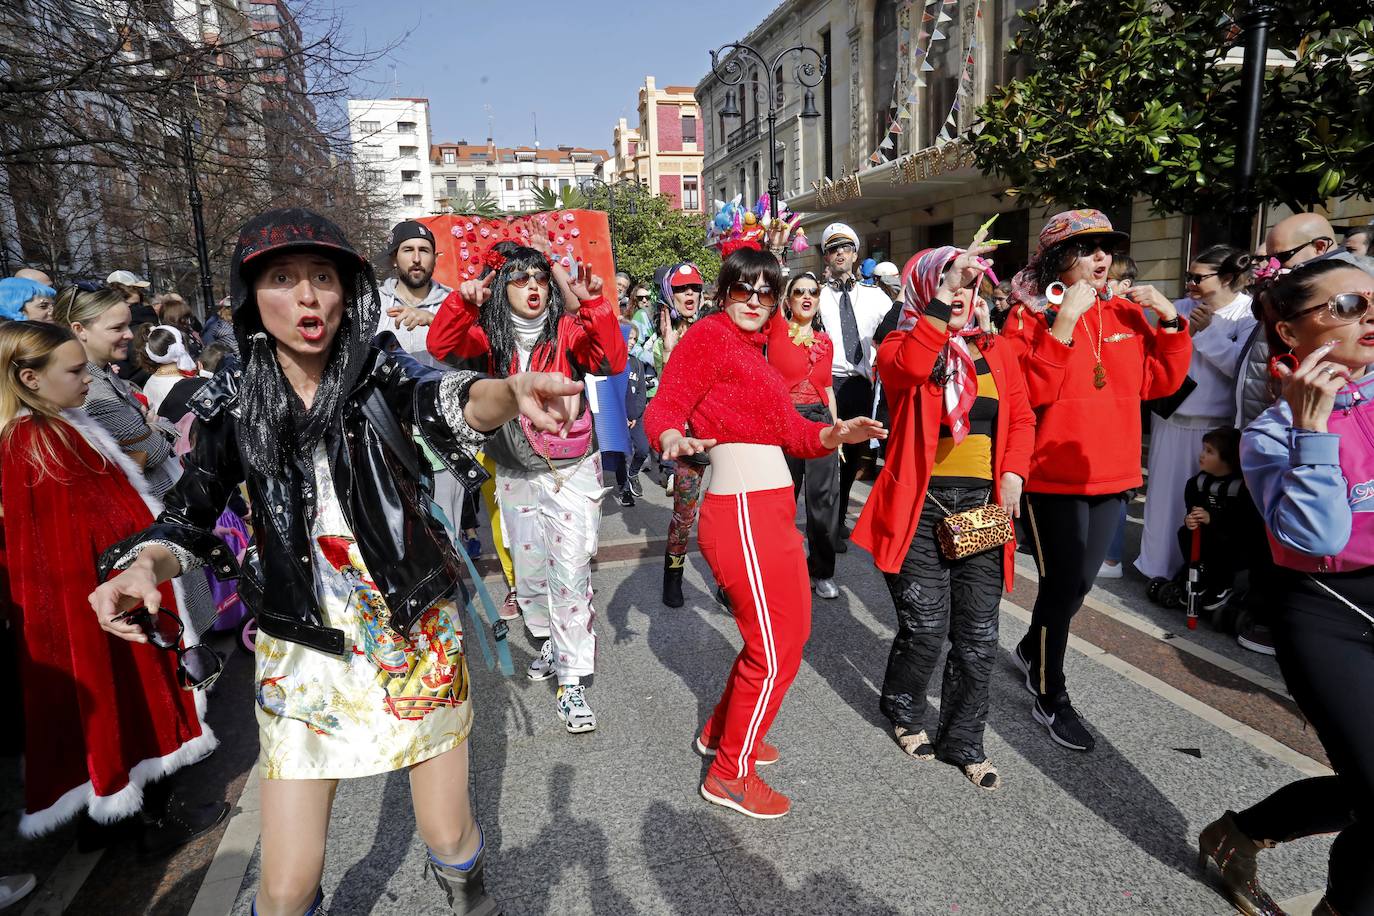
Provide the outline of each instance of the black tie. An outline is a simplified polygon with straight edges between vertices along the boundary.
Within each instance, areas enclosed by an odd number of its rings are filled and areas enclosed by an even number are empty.
[[[835,288],[840,291],[840,303],[839,301],[841,331],[846,347],[846,355],[850,363],[856,368],[862,363],[863,353],[856,316],[849,291],[853,284],[853,280],[843,280],[835,282]]]

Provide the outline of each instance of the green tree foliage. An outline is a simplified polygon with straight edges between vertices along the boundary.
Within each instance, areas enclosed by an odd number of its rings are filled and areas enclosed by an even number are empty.
[[[1156,210],[1192,213],[1227,210],[1232,207],[1241,119],[1240,31],[1230,17],[1247,4],[1233,0],[1193,0],[1189,4],[1141,0],[1100,0],[1096,2],[1048,2],[1028,11],[1013,52],[1030,59],[1031,75],[996,88],[978,112],[983,125],[975,143],[979,168],[1001,174],[1022,195],[1049,204],[1115,206],[1140,193],[1150,197]],[[1370,0],[1287,0],[1279,4],[1270,37],[1271,63],[1266,72],[1261,120],[1257,190],[1260,200],[1305,209],[1334,197],[1374,195],[1374,3]]]
[[[610,192],[606,187],[594,186],[585,191],[588,208],[609,213],[613,248],[617,269],[626,271],[638,280],[652,280],[654,269],[682,261],[694,261],[708,281],[718,274],[720,263],[719,253],[705,244],[706,223],[704,215],[683,212],[674,208],[670,198],[650,192],[636,183],[620,182]]]

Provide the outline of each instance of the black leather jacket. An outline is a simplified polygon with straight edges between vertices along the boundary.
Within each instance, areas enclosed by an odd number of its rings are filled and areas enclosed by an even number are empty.
[[[456,433],[445,419],[439,388],[447,373],[424,367],[397,347],[390,333],[378,336],[368,354],[370,364],[323,439],[338,499],[370,575],[387,601],[390,629],[404,635],[423,611],[461,586],[461,564],[445,531],[428,510],[425,465],[415,454],[411,435],[415,431],[468,489],[478,489],[488,476],[473,457],[482,435]],[[165,498],[165,508],[151,527],[109,548],[100,559],[102,577],[137,545],[152,540],[168,541],[204,560],[219,578],[232,578],[240,573],[230,553],[211,532],[235,487],[246,480],[261,567],[261,581],[249,570],[240,587],[257,614],[259,628],[270,635],[341,656],[349,651],[343,631],[324,626],[316,596],[309,536],[317,502],[310,476],[293,467],[280,477],[244,465],[237,438],[239,370],[231,368],[216,375],[193,397],[196,443],[183,460],[183,476]],[[463,372],[464,380],[449,384],[448,398],[465,404],[467,390],[481,375]]]

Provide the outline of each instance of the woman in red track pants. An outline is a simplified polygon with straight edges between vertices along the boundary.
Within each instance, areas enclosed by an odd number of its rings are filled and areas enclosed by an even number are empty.
[[[775,762],[778,752],[763,740],[797,671],[810,629],[811,593],[805,556],[796,526],[792,481],[783,452],[802,458],[818,457],[843,445],[886,435],[881,425],[866,417],[830,424],[806,420],[793,408],[783,377],[764,359],[765,328],[776,306],[782,282],[778,261],[756,248],[742,248],[725,257],[718,281],[714,313],[697,321],[679,342],[645,418],[648,434],[669,460],[707,451],[712,466],[711,481],[701,509],[699,545],[717,581],[725,591],[744,640],[717,707],[697,739],[697,750],[716,758],[699,791],[706,800],[759,819],[786,815],[791,802],[757,777],[754,766]],[[694,437],[683,436],[689,424]]]

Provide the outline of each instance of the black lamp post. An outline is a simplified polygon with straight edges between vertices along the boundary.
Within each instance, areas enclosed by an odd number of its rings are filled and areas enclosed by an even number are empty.
[[[806,88],[800,117],[808,120],[821,117],[815,105],[814,87],[820,84],[827,70],[827,58],[813,48],[801,44],[787,48],[776,55],[770,65],[758,50],[744,43],[730,43],[710,52],[713,73],[726,86],[742,86],[745,79],[744,58],[752,58],[763,68],[767,81],[768,162],[769,178],[770,215],[776,219],[778,212],[778,200],[780,193],[780,178],[777,172],[775,128],[779,104],[775,82],[775,73],[784,58],[795,52],[799,58],[793,70],[795,81]],[[741,115],[733,91],[727,90],[724,104],[718,113],[725,118],[735,118]],[[719,60],[721,54],[728,54],[724,61]]]
[[[615,188],[625,184],[634,184],[623,180],[619,180],[613,183],[609,183],[594,176],[587,176],[578,179],[584,192],[589,185],[596,185],[606,189],[608,197],[608,212],[613,214],[615,206]],[[625,191],[631,195],[626,210],[631,216],[637,213],[633,192]]]
[[[1278,7],[1269,0],[1248,0],[1239,21],[1245,33],[1245,49],[1242,70],[1241,98],[1242,102],[1242,122],[1236,157],[1237,168],[1236,193],[1232,214],[1231,242],[1245,250],[1251,250],[1254,217],[1258,207],[1255,190],[1259,137],[1259,129],[1268,44],[1268,31]]]
[[[192,137],[192,125],[188,115],[183,114],[181,125],[183,140],[183,153],[188,182],[188,197],[193,223],[199,272],[199,280],[203,309],[203,319],[214,314],[213,289],[209,263],[208,248],[202,212],[202,197],[198,189],[196,167]]]

